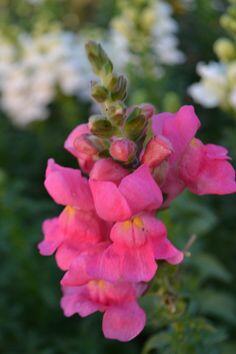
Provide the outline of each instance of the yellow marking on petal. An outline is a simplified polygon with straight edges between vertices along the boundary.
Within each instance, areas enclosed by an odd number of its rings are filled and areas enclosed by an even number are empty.
[[[125,231],[128,231],[132,226],[132,222],[130,220],[126,220],[128,221],[123,222],[122,227],[123,227]]]
[[[193,147],[197,147],[198,143],[197,139],[195,138],[193,138],[190,143],[191,146]]]
[[[76,211],[77,210],[73,207],[69,205],[67,206],[66,206],[64,210],[68,215],[69,216],[74,216],[74,215]]]
[[[139,217],[134,217],[133,222],[134,226],[136,226],[138,228],[143,228],[144,226],[144,224],[141,218]]]
[[[90,286],[98,288],[102,290],[105,289],[106,285],[106,282],[103,280],[93,280],[89,282],[89,284]]]

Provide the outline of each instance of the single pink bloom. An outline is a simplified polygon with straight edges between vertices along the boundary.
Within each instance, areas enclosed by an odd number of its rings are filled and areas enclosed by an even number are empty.
[[[235,192],[235,172],[232,166],[227,161],[227,150],[222,147],[210,144],[205,146],[199,140],[194,138],[196,133],[200,126],[200,122],[196,115],[192,106],[184,106],[175,114],[167,113],[163,113],[153,116],[152,123],[152,129],[156,137],[163,136],[170,141],[173,150],[167,161],[162,162],[154,171],[154,176],[162,191],[167,197],[164,206],[168,206],[173,199],[178,195],[187,187],[194,193],[199,194],[226,194]]]
[[[132,141],[126,138],[113,138],[109,150],[111,157],[116,160],[124,162],[129,162],[134,157],[137,150],[137,148],[136,144]]]
[[[91,150],[87,153],[80,150],[82,149],[78,149],[78,144],[80,143],[82,144],[79,139],[85,134],[91,133],[89,129],[88,124],[80,124],[71,132],[66,140],[64,145],[65,149],[71,153],[72,155],[76,157],[82,170],[87,173],[89,173],[95,162],[98,158],[97,153],[91,154]]]
[[[222,195],[236,192],[235,171],[231,164],[227,161],[229,158],[227,154],[227,150],[223,147],[211,144],[204,145],[200,140],[194,138],[189,145],[184,155],[179,168],[180,176],[188,188],[191,192],[199,195],[210,194],[215,194]]]
[[[87,265],[88,269],[88,273],[92,276],[105,279],[109,281],[117,281],[121,279],[134,282],[149,281],[155,274],[157,267],[155,260],[164,260],[172,264],[179,264],[183,259],[183,253],[173,246],[171,242],[167,238],[167,232],[163,223],[155,217],[153,213],[142,213],[129,220],[115,223],[111,230],[110,237],[113,243],[104,248],[103,252],[98,253],[91,258]]]
[[[64,312],[65,316],[71,316],[77,313],[82,317],[87,316],[97,311],[104,313],[102,326],[104,334],[106,338],[115,339],[122,341],[129,341],[138,335],[143,329],[145,324],[146,318],[144,311],[140,308],[137,302],[137,298],[141,295],[146,288],[146,285],[129,283],[123,281],[114,283],[108,282],[104,280],[91,278],[86,271],[86,267],[87,259],[94,255],[87,252],[75,259],[71,266],[70,270],[66,273],[61,282],[62,285],[63,295],[61,302],[61,306]]]
[[[43,224],[44,239],[39,245],[40,253],[44,255],[52,255],[56,250],[56,259],[59,267],[64,270],[68,269],[72,260],[80,253],[92,245],[100,242],[107,238],[110,230],[110,225],[99,218],[95,211],[92,197],[87,180],[82,176],[80,171],[59,166],[53,160],[49,160],[46,175],[45,185],[47,190],[54,200],[58,203],[66,206],[59,217],[47,220]]]
[[[107,221],[123,221],[128,219],[132,216],[142,211],[151,211],[159,208],[162,203],[162,195],[150,172],[148,167],[146,165],[142,165],[132,173],[123,178],[118,186],[113,182],[110,181],[108,175],[106,180],[97,180],[90,178],[89,184],[93,195],[96,211],[101,218]]]

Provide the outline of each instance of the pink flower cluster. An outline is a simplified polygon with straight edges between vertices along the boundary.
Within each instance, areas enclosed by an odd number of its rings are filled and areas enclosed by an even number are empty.
[[[138,154],[138,161],[135,168],[131,169],[113,159],[118,156],[117,160],[124,161],[137,152],[136,145],[129,140],[114,137],[110,139],[110,158],[100,158],[98,152],[89,139],[90,131],[88,124],[81,124],[72,131],[65,143],[65,148],[76,157],[83,172],[88,174],[88,178],[83,176],[79,169],[61,167],[50,159],[46,171],[45,187],[54,201],[65,207],[60,215],[43,223],[44,240],[38,245],[41,255],[50,255],[54,253],[58,265],[65,273],[61,281],[63,294],[61,305],[66,316],[77,314],[83,317],[98,311],[104,313],[102,326],[105,337],[125,341],[131,340],[141,332],[145,324],[145,313],[138,303],[138,299],[146,290],[147,284],[154,276],[157,270],[157,261],[166,261],[171,264],[177,264],[183,261],[183,253],[174,246],[168,239],[165,225],[155,217],[159,209],[169,206],[170,202],[186,188],[196,194],[226,194],[236,192],[235,171],[228,161],[227,150],[220,146],[209,144],[205,145],[194,136],[201,125],[192,106],[184,106],[176,113],[151,114],[153,136],[146,145]]]

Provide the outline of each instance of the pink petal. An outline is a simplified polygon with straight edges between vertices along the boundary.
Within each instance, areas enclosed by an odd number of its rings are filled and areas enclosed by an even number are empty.
[[[118,244],[130,247],[140,246],[144,244],[146,242],[147,238],[147,232],[141,228],[137,228],[134,223],[133,219],[123,222],[119,222],[115,223],[111,230],[110,237],[111,240],[117,244]],[[139,218],[141,223],[142,223],[142,219],[138,217],[136,218]]]
[[[235,174],[235,170],[228,161],[227,150],[220,146],[208,144],[209,145],[204,145],[199,139],[193,139],[188,148],[183,156],[180,166],[180,175],[183,180],[191,192],[199,195],[208,194],[228,194],[236,192]]]
[[[122,194],[126,199],[131,209],[133,214],[139,213],[144,210],[154,210],[160,207],[163,200],[162,195],[160,189],[154,180],[149,170],[149,169],[146,165],[142,165],[135,171],[124,178],[123,179],[120,184],[119,189]]]
[[[70,266],[69,270],[66,272],[61,281],[61,285],[64,286],[76,286],[86,284],[87,282],[91,280],[91,277],[88,275],[87,270],[87,262],[86,264],[87,259],[87,255],[85,254],[81,254],[81,255],[74,259]]]
[[[142,153],[141,162],[143,164],[145,164],[151,168],[155,168],[156,167],[170,155],[172,151],[170,144],[160,137],[153,137],[148,143],[143,154]]]
[[[72,262],[79,254],[80,253],[78,249],[72,248],[65,244],[62,244],[58,249],[55,256],[57,264],[59,268],[65,271],[68,270]]]
[[[46,174],[45,186],[50,196],[54,199],[56,203],[64,205],[69,205],[80,208],[80,209],[89,210],[93,209],[93,202],[92,197],[87,180],[82,176],[80,171],[75,169],[62,167],[55,163],[53,159],[49,159]]]
[[[83,134],[89,133],[90,132],[88,126],[88,124],[80,124],[72,131],[66,140],[64,146],[66,150],[67,150],[73,155],[78,158],[80,157],[80,156],[79,152],[75,149],[74,144],[75,139]]]
[[[106,249],[100,258],[94,259],[91,263],[89,270],[89,273],[99,278],[114,282],[121,279],[126,281],[133,282],[147,281],[151,280],[154,275],[156,271],[157,267],[154,257],[153,251],[151,245],[148,243],[140,247],[128,247],[118,244],[114,243]]]
[[[182,252],[175,247],[174,247],[170,241],[166,239],[164,242],[162,242],[156,243],[155,254],[155,258],[158,260],[164,260],[173,265],[181,263],[183,260],[184,256],[183,252]]]
[[[119,279],[120,279],[120,256],[114,251],[112,247],[109,247],[110,244],[104,244],[104,249],[99,252],[98,252],[91,257],[87,260],[87,271],[90,277],[93,278],[100,279],[104,279],[110,281],[115,281]]]
[[[131,212],[128,204],[126,200],[117,187],[114,183],[106,181],[100,181],[90,180],[90,186],[94,200],[95,207],[98,214],[101,218],[107,221],[126,220],[131,216]]]
[[[59,227],[59,224],[57,216],[56,218],[50,219],[44,221],[42,226],[44,235],[44,240],[39,243],[38,246],[39,251],[41,255],[47,256],[52,255],[63,241],[64,236]]]
[[[125,342],[130,340],[137,336],[143,329],[145,325],[146,319],[145,313],[139,306],[136,302],[128,302],[130,303],[122,304],[119,306],[114,306],[107,309],[103,317],[103,322],[102,326],[105,337],[111,339],[116,339]]]
[[[195,193],[199,195],[210,194],[214,194],[221,195],[234,193],[236,192],[235,171],[229,162],[222,160],[209,160],[204,166],[199,174],[197,179],[195,183],[189,186],[188,187],[192,193]]]
[[[101,159],[96,162],[90,174],[90,178],[93,180],[104,181],[109,181],[114,183],[118,185],[122,179],[123,178],[129,173],[128,170],[124,169],[121,165],[109,158],[110,159]]]
[[[87,296],[85,287],[68,287],[66,286],[62,288],[64,293],[62,298],[61,301],[61,306],[63,310],[65,316],[69,317],[77,313],[82,317],[85,317],[99,310],[99,306],[95,303],[91,302]]]
[[[213,144],[207,144],[206,146],[205,144],[205,149],[207,157],[210,158],[217,159],[221,159],[225,160],[226,159],[230,159],[230,157],[228,155],[228,150],[222,146],[217,145]]]
[[[84,211],[69,207],[66,207],[60,215],[59,220],[60,226],[63,232],[66,236],[65,242],[68,242],[71,246],[76,247],[82,243],[86,242],[89,243],[96,243],[106,239],[107,234],[105,222],[98,218],[95,212],[91,211]]]

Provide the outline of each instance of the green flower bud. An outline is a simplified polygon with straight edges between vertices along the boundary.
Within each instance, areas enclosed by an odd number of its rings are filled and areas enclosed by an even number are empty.
[[[115,100],[119,100],[123,101],[126,97],[127,93],[127,79],[122,75],[118,77],[117,83],[112,91],[111,96],[112,100],[117,101]]]
[[[88,41],[85,46],[88,58],[92,66],[92,68],[95,74],[100,75],[106,75],[104,76],[111,74],[113,70],[113,65],[111,61],[101,46],[101,45],[93,41]]]
[[[230,39],[226,38],[221,38],[217,40],[214,45],[214,50],[217,55],[221,60],[225,61],[229,61],[235,58],[236,56],[236,49],[234,45]]]
[[[122,126],[125,118],[125,107],[123,103],[121,102],[114,102],[113,104],[109,105],[109,106],[107,110],[107,115],[112,124],[113,124],[116,126]]]
[[[147,120],[145,116],[142,112],[142,111],[139,107],[135,107],[128,117],[127,119],[124,127],[124,131],[127,137],[128,137],[132,140],[136,140],[141,137],[142,137],[145,130],[147,124]]]
[[[106,119],[107,118],[101,115],[94,115],[89,118],[89,128],[91,132],[92,133],[97,136],[103,138],[109,138],[114,134],[114,130],[115,130],[110,121]]]
[[[116,89],[118,81],[118,76],[112,73],[113,74],[108,75],[105,79],[104,81],[105,81],[106,86],[109,91],[114,91]]]
[[[104,102],[107,98],[109,93],[108,93],[107,89],[103,86],[96,83],[92,85],[91,91],[91,95],[96,101],[100,103]]]

